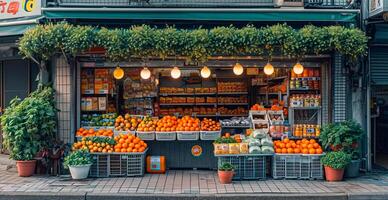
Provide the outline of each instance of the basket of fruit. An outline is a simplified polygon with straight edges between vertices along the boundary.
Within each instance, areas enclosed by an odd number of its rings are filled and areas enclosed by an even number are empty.
[[[177,117],[173,116],[164,116],[164,117],[158,120],[155,128],[156,132],[155,131],[156,140],[163,141],[169,141],[176,140],[176,129],[178,122],[176,121],[178,121]]]
[[[132,116],[128,114],[125,114],[124,117],[121,115],[118,116],[115,121],[115,132],[114,130],[115,135],[122,134],[130,133],[135,134],[135,131],[138,125],[142,120],[141,116]]]
[[[177,134],[177,139],[180,140],[198,140],[199,138],[200,125],[200,121],[198,118],[194,118],[189,116],[185,116],[183,117],[177,121],[178,123],[176,130]]]
[[[114,133],[113,134],[113,130],[109,129],[101,129],[95,130],[94,128],[86,129],[82,127],[77,130],[76,135],[77,140],[79,141],[84,137],[94,137],[92,136],[101,137],[112,137]]]
[[[137,137],[141,138],[143,140],[155,140],[155,131],[157,123],[157,119],[153,119],[149,116],[145,116],[147,117],[144,117],[141,123],[139,124],[137,129],[136,132]]]
[[[221,126],[220,122],[217,122],[214,120],[206,118],[204,118],[201,123],[200,139],[203,140],[215,140],[221,136]]]

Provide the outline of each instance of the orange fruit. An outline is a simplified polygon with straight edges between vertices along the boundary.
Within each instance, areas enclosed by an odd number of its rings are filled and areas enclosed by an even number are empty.
[[[315,154],[316,153],[315,149],[311,148],[310,150],[309,148],[309,154]]]
[[[291,154],[295,152],[294,151],[292,148],[288,148],[287,151],[287,153]]]
[[[318,143],[314,143],[313,146],[313,148],[317,149],[320,148],[320,147]]]
[[[128,150],[126,148],[122,148],[121,151],[122,152],[126,152]]]
[[[122,137],[120,140],[119,138],[119,143],[124,143],[125,141]]]
[[[286,148],[291,148],[292,146],[292,144],[291,143],[287,143],[286,146]]]
[[[320,148],[316,149],[316,152],[314,153],[318,154],[322,154],[323,152],[324,151]]]
[[[307,144],[303,143],[301,145],[302,149],[307,148]]]
[[[291,141],[287,138],[286,138],[282,141],[285,143],[287,143]]]
[[[277,153],[282,153],[282,150],[280,148],[276,148],[275,151]]]
[[[294,151],[294,153],[298,154],[302,152],[301,151],[299,148],[295,148]]]
[[[315,139],[310,139],[309,143],[312,144],[316,143]]]
[[[282,148],[281,151],[281,153],[287,153],[287,149],[286,148]]]
[[[122,146],[122,148],[128,148],[128,143],[123,143]]]
[[[285,148],[287,146],[283,143],[280,143],[279,147],[281,148]]]
[[[297,145],[295,143],[291,143],[291,147],[294,148],[296,148]]]
[[[305,148],[302,149],[302,154],[308,154],[309,152],[309,150]]]
[[[308,143],[307,148],[310,149],[314,148],[313,144],[309,144]]]
[[[122,146],[120,143],[119,143],[115,145],[115,148],[120,148],[121,150]]]

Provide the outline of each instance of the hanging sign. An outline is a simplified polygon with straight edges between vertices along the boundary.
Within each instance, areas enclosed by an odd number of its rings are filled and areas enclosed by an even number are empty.
[[[202,155],[202,147],[199,145],[194,145],[191,150],[191,152],[193,156],[198,157]]]
[[[41,15],[41,0],[0,0],[0,20],[9,19],[19,18],[24,17],[37,16]]]

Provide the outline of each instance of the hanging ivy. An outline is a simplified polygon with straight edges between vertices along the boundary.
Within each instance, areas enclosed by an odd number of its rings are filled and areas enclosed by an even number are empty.
[[[63,22],[56,24],[39,25],[25,32],[19,43],[20,52],[24,57],[36,60],[48,60],[55,52],[62,52],[68,55],[76,55],[96,46],[103,47],[106,51],[106,56],[113,61],[122,61],[132,57],[138,57],[142,58],[154,56],[162,58],[169,56],[185,56],[189,60],[200,62],[204,62],[211,56],[221,55],[226,56],[239,56],[246,55],[271,57],[276,51],[288,57],[299,59],[305,55],[316,54],[323,54],[336,51],[352,60],[356,60],[366,54],[367,44],[367,38],[361,30],[354,28],[348,28],[341,26],[334,26],[318,27],[309,25],[297,30],[285,24],[280,24],[258,28],[251,26],[237,28],[232,26],[207,29],[200,28],[191,30],[185,29],[178,29],[174,27],[158,28],[145,25],[132,27],[128,29],[123,28],[117,29],[96,28],[89,26],[72,25]]]

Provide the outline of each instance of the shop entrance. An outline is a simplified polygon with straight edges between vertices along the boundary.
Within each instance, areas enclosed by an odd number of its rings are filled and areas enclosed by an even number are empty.
[[[183,61],[154,61],[147,64],[147,69],[141,62],[121,63],[119,67],[108,62],[99,62],[86,58],[80,58],[78,65],[77,83],[78,87],[77,119],[77,128],[82,129],[113,129],[120,134],[120,132],[155,132],[155,138],[146,141],[149,146],[148,155],[165,155],[167,168],[174,169],[185,169],[189,168],[206,169],[216,169],[218,160],[214,157],[212,140],[202,140],[199,136],[186,140],[179,138],[178,131],[198,131],[203,127],[193,127],[189,125],[182,127],[174,127],[167,124],[163,120],[154,127],[141,127],[137,125],[142,120],[135,117],[150,116],[157,120],[167,116],[173,116],[179,118],[187,116],[203,121],[210,119],[220,123],[223,135],[245,135],[247,128],[267,130],[274,139],[281,139],[285,134],[294,139],[309,138],[315,138],[319,133],[320,126],[328,121],[329,89],[328,76],[329,60],[317,59],[304,62],[304,70],[299,74],[295,74],[292,69],[293,61],[275,60],[270,63],[274,66],[263,69],[267,62],[260,60],[239,60],[244,69],[240,74],[233,70],[237,60],[211,60],[207,65],[210,70],[211,75],[205,79],[201,72],[202,66],[187,66]],[[268,119],[263,119],[258,116],[252,117],[258,123],[254,124],[250,117],[250,111],[272,111]],[[178,133],[176,138],[158,139],[158,132],[166,132]],[[179,73],[175,71],[172,66],[179,66]],[[114,79],[113,74],[123,78]],[[124,116],[122,120],[117,118],[118,115]]]
[[[371,126],[373,149],[373,156],[375,168],[380,169],[384,169],[388,170],[388,146],[386,145],[388,142],[388,136],[387,132],[388,128],[388,86],[378,86],[373,88],[372,94],[371,99],[372,97],[371,114]]]

